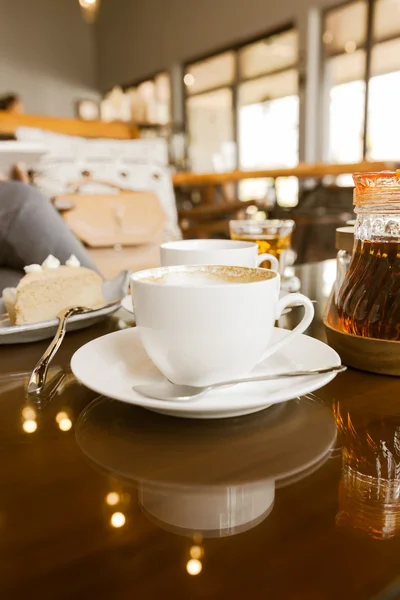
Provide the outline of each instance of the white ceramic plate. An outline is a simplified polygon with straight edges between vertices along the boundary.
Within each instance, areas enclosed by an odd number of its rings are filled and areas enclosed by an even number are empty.
[[[71,367],[76,378],[87,387],[102,395],[122,401],[141,406],[159,413],[188,418],[197,418],[204,419],[234,417],[253,413],[264,409],[273,404],[283,402],[312,392],[327,384],[335,377],[335,373],[322,375],[240,385],[213,391],[198,399],[187,402],[169,402],[145,398],[133,391],[132,385],[159,382],[165,379],[148,357],[141,343],[138,329],[133,328],[120,331],[95,339],[79,349],[72,358]],[[253,371],[254,376],[266,373],[319,368],[342,364],[339,355],[326,344],[302,334],[296,341],[257,366]],[[272,342],[288,334],[286,330],[275,328],[273,335]]]
[[[2,299],[0,299],[0,345],[9,344],[16,344],[34,342],[51,338],[55,335],[58,324],[58,319],[42,322],[23,325],[11,325],[9,318]],[[115,299],[117,300],[115,304],[106,308],[98,310],[95,314],[84,314],[72,316],[69,320],[67,327],[67,331],[72,331],[86,328],[100,321],[109,315],[117,311],[121,304],[121,299],[125,296],[128,284],[129,273],[123,270],[115,279],[103,282],[103,295],[106,303]]]

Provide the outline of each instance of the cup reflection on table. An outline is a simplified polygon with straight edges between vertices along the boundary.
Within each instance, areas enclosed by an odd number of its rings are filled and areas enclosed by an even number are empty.
[[[329,459],[336,442],[336,429],[331,410],[327,407],[307,398],[270,407],[266,410],[243,419],[185,420],[162,416],[124,403],[99,397],[91,403],[80,416],[76,425],[76,438],[78,445],[94,467],[111,476],[113,481],[113,492],[107,495],[106,502],[113,512],[123,510],[124,485],[131,485],[138,490],[138,504],[148,519],[163,529],[194,540],[232,536],[254,528],[268,517],[273,509],[276,490],[295,484],[320,469]],[[121,527],[124,519],[117,516],[113,527]],[[127,498],[136,497],[126,490]]]
[[[148,483],[141,484],[139,491],[139,505],[150,520],[162,528],[180,535],[192,537],[200,532],[204,538],[232,536],[251,529],[267,518],[273,508],[275,496],[275,483],[272,479],[229,486],[194,486],[160,485]]]
[[[342,473],[339,488],[339,508],[336,520],[338,527],[359,532],[375,539],[384,540],[399,536],[400,531],[400,415],[395,414],[389,409],[385,415],[385,406],[373,411],[365,406],[351,406],[338,400],[334,408],[335,421],[342,440]]]
[[[279,263],[279,273],[284,276],[285,269],[290,264],[292,234],[294,230],[295,224],[293,220],[261,220],[251,219],[249,220],[236,220],[230,221],[230,235],[232,240],[238,240],[251,242],[255,242],[258,246],[258,250],[259,254],[270,253],[278,259]],[[266,261],[260,265],[264,268],[270,268],[270,262]]]

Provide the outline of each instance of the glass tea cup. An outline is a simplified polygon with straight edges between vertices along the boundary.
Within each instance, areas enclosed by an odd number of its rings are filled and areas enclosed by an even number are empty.
[[[294,220],[260,220],[253,219],[249,220],[236,220],[230,221],[230,235],[231,239],[251,242],[255,242],[258,246],[258,254],[269,253],[278,258],[279,266],[279,272],[283,276],[289,263],[289,258],[292,254],[291,247],[292,234],[295,226]],[[266,268],[270,268],[270,262],[266,261],[259,266]]]

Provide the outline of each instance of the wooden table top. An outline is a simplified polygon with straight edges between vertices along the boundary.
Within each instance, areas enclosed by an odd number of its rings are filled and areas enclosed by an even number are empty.
[[[39,410],[26,395],[27,377],[47,343],[0,348],[0,428],[1,432],[0,535],[0,598],[6,600],[113,600],[173,598],[177,600],[265,599],[356,600],[400,597],[399,566],[400,536],[400,379],[349,370],[311,396],[276,406],[251,416],[221,421],[189,421],[159,416],[139,408],[100,397],[78,384],[68,372],[71,354],[86,341],[127,325],[114,317],[98,326],[67,336],[53,367],[54,381],[61,384]],[[333,261],[296,269],[303,283],[302,291],[317,301],[317,316],[309,334],[324,338],[321,316],[335,274]],[[284,325],[298,316],[291,313]]]

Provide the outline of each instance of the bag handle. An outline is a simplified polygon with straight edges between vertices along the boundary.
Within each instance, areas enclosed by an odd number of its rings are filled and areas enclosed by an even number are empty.
[[[122,192],[129,192],[133,191],[122,187],[115,183],[103,180],[98,180],[89,176],[86,176],[81,179],[70,183],[67,185],[72,186],[72,190],[68,193],[79,193],[80,189],[83,185],[92,184],[102,185],[116,189]]]

